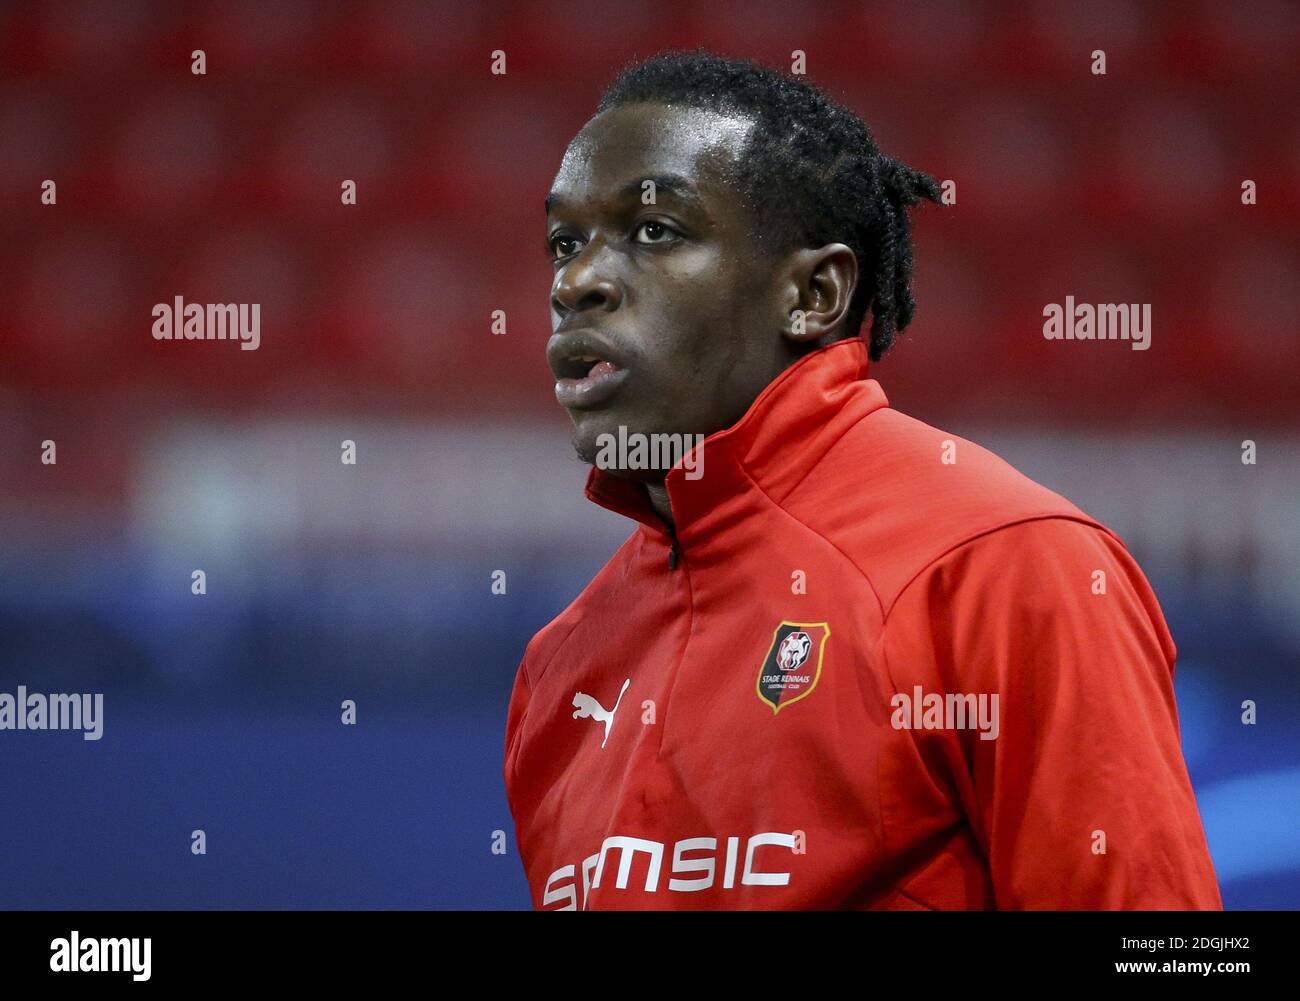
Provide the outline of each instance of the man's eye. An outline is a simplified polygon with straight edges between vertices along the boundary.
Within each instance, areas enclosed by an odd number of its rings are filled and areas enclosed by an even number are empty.
[[[557,258],[570,256],[572,254],[577,252],[577,246],[580,242],[578,239],[570,236],[559,235],[552,239],[550,243],[550,247],[552,255]],[[571,249],[565,249],[566,245],[573,245]]]
[[[666,242],[676,235],[675,231],[664,223],[654,220],[646,220],[633,234],[634,242],[643,243],[661,243]],[[647,239],[637,239],[641,233],[646,233]]]

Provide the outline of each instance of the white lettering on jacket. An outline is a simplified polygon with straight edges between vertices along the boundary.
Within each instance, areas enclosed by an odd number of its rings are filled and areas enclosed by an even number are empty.
[[[638,852],[648,857],[644,887],[645,892],[658,892],[667,843],[628,836],[612,835],[605,839],[599,851],[582,861],[582,887],[581,908],[586,909],[590,891],[601,887],[609,854],[617,856],[617,869],[614,875],[614,889],[628,889],[634,860]],[[672,865],[666,890],[676,892],[695,892],[715,887],[718,878],[717,860],[718,838],[696,837],[679,840],[673,844]],[[790,872],[758,872],[754,866],[756,849],[765,846],[796,847],[794,835],[782,832],[763,832],[747,838],[740,885],[783,886],[790,882]],[[558,910],[579,910],[579,896],[576,865],[568,864],[557,869],[547,878],[542,897],[542,908]],[[727,837],[722,872],[722,889],[734,889],[741,838]],[[686,852],[711,852],[707,857],[685,858]]]

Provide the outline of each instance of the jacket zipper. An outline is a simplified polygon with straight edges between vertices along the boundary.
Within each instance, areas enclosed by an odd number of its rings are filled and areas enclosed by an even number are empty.
[[[667,565],[669,570],[675,570],[679,564],[680,550],[674,526],[668,526],[668,530],[671,540],[671,545],[667,560]]]

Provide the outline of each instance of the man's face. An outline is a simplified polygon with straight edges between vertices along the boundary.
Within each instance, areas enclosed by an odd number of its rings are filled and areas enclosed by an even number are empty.
[[[567,149],[548,199],[547,240],[556,265],[551,295],[552,336],[547,345],[547,360],[557,380],[555,394],[574,422],[574,445],[583,460],[594,463],[601,434],[617,435],[620,424],[630,433],[709,434],[735,423],[762,389],[790,362],[779,332],[784,316],[772,265],[765,265],[750,234],[750,217],[731,179],[753,128],[751,120],[675,106],[638,104],[610,109],[590,120]],[[663,478],[660,470],[624,473],[646,479]],[[654,204],[645,204],[646,180],[654,182]]]

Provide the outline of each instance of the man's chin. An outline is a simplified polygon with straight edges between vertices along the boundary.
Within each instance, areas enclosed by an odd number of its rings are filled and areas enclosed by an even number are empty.
[[[576,421],[572,442],[575,451],[582,462],[599,468],[618,478],[643,482],[662,482],[667,472],[666,468],[632,468],[619,451],[619,443],[628,441],[635,433],[626,426],[613,422],[590,420],[591,415],[584,415],[584,420]]]
[[[595,465],[600,453],[605,434],[618,434],[618,421],[609,419],[608,414],[600,414],[584,411],[568,411],[573,425],[572,443],[575,451],[581,460],[588,465]]]

